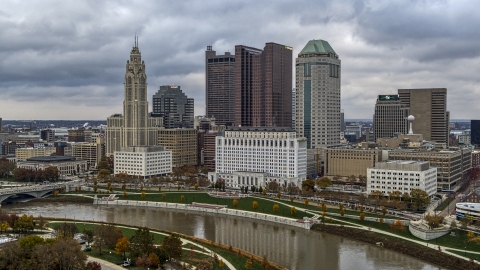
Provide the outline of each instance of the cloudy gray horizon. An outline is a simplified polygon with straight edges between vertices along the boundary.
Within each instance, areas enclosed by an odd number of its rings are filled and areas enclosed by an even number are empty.
[[[346,119],[372,119],[376,97],[381,94],[396,94],[399,88],[448,88],[448,108],[452,119],[480,119],[480,105],[475,99],[480,93],[480,17],[475,14],[480,6],[480,2],[468,1],[202,1],[63,1],[57,0],[35,1],[2,1],[0,12],[0,117],[4,119],[25,119],[104,120],[112,114],[122,112],[125,65],[134,42],[134,35],[139,36],[139,47],[146,65],[149,105],[160,85],[180,85],[187,96],[195,99],[195,115],[203,115],[205,111],[205,67],[204,63],[206,46],[211,44],[218,54],[228,51],[233,53],[235,45],[246,45],[263,49],[266,42],[275,42],[293,47],[294,59],[309,40],[320,39],[327,40],[342,60],[341,97]]]

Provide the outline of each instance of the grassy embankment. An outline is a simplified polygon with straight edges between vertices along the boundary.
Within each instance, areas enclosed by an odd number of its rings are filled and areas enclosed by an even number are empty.
[[[253,255],[242,251],[238,252],[238,249],[233,248],[230,250],[216,246],[219,245],[215,243],[209,244],[211,242],[207,240],[201,240],[189,239],[196,243],[201,245],[201,247],[187,243],[183,243],[184,252],[180,261],[189,263],[194,265],[200,260],[211,260],[214,266],[214,270],[221,269],[217,263],[213,263],[213,259],[210,255],[202,254],[202,252],[206,252],[204,248],[211,250],[224,258],[233,265],[236,269],[244,269],[247,261]],[[123,254],[116,254],[114,249],[107,247],[102,248],[102,255],[97,248],[93,247],[93,250],[87,255],[97,258],[108,261],[115,264],[121,264],[123,261]],[[154,230],[150,230],[154,238],[154,245],[161,245],[167,233]],[[136,228],[128,227],[118,226],[122,231],[123,236],[130,238],[135,234]],[[92,230],[94,225],[91,223],[84,224],[77,221],[76,226],[81,233],[85,229]],[[260,264],[257,257],[250,269],[257,270],[263,269]],[[63,221],[57,221],[49,224],[48,226],[52,227]],[[145,269],[142,267],[132,267],[128,269]],[[127,252],[126,254],[127,258],[131,255]],[[226,267],[222,269],[227,269]]]

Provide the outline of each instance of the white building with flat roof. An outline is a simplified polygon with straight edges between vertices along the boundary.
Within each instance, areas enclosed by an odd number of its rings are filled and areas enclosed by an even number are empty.
[[[209,174],[209,180],[215,182],[220,178],[225,180],[226,186],[237,188],[244,186],[261,186],[265,187],[269,182],[274,181],[285,186],[291,183],[301,186],[301,182],[306,179],[306,164],[307,159],[306,138],[297,138],[296,133],[293,129],[289,128],[269,127],[232,127],[222,136],[220,135],[216,137],[216,155],[215,160],[216,171]]]
[[[389,161],[376,163],[375,168],[367,168],[367,193],[369,194],[373,191],[379,190],[386,195],[394,191],[398,191],[402,193],[409,193],[413,189],[419,189],[425,191],[430,196],[434,195],[437,190],[437,168],[430,168],[429,162],[425,161],[410,161],[396,160],[394,161]]]
[[[172,172],[172,152],[167,150],[162,146],[138,146],[134,147],[122,147],[120,151],[114,151],[114,174],[123,173],[133,176],[137,176],[148,177],[156,175],[164,175]]]

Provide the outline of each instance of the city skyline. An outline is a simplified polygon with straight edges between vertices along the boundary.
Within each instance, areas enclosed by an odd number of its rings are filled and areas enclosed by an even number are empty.
[[[88,2],[69,4],[57,0],[38,3],[17,3],[6,1],[0,11],[0,36],[4,42],[0,46],[0,116],[4,119],[105,119],[112,114],[122,112],[124,56],[131,50],[135,33],[140,36],[139,47],[148,66],[149,89],[151,94],[161,85],[182,85],[186,95],[195,99],[195,115],[205,114],[205,47],[210,44],[218,54],[234,51],[235,45],[245,45],[260,48],[267,42],[292,45],[294,59],[309,39],[322,39],[328,41],[342,59],[342,105],[346,119],[372,119],[377,95],[396,93],[397,89],[422,88],[447,88],[449,92],[447,110],[451,112],[451,119],[480,119],[480,106],[474,101],[480,90],[478,74],[480,67],[480,42],[475,38],[480,32],[475,26],[479,20],[474,13],[478,4],[430,1],[421,3],[401,2],[382,4],[355,1],[346,3],[305,1],[288,3],[264,2],[253,5],[242,3],[201,3],[191,2],[173,3],[167,2],[134,4],[127,2],[96,3]],[[150,112],[152,102],[149,94]]]

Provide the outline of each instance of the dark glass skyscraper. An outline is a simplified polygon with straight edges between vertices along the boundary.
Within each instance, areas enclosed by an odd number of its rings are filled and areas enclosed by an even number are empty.
[[[471,144],[476,145],[480,145],[480,120],[471,120]]]
[[[251,47],[240,45],[235,46],[235,125],[250,126],[291,127],[292,121],[292,48],[288,46],[272,43],[267,43],[263,50]]]
[[[235,56],[227,52],[223,55],[216,55],[216,51],[212,51],[212,46],[207,46],[206,57],[205,61],[206,67],[206,92],[205,100],[206,104],[206,116],[210,118],[215,118],[215,122],[219,125],[231,126],[235,119],[235,93],[234,95],[235,83],[234,79],[235,77]]]
[[[166,85],[162,86],[153,97],[153,112],[152,116],[157,117],[163,117],[163,124],[165,128],[193,128],[194,124],[194,100],[188,97],[181,91],[180,86]]]

